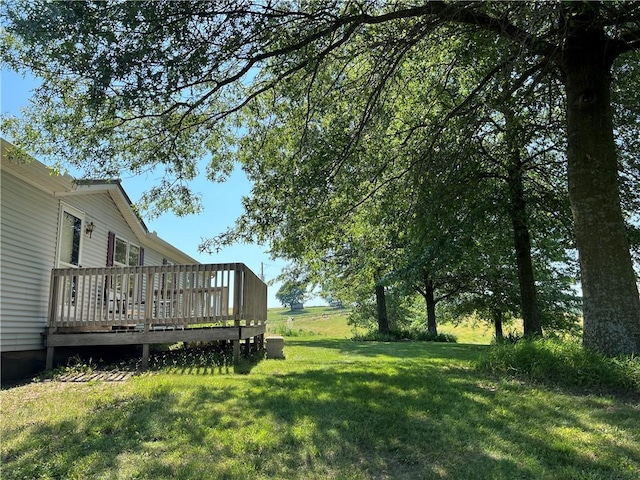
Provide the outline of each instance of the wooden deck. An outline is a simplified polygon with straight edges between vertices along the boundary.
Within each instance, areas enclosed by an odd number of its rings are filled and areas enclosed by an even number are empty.
[[[251,270],[241,263],[226,264],[54,269],[52,273],[48,323],[45,339],[47,350],[47,369],[52,367],[55,347],[126,345],[143,345],[143,368],[148,363],[149,344],[203,341],[232,341],[234,346],[234,358],[239,358],[241,340],[249,347],[251,343],[261,347],[264,338],[267,309],[267,286]]]

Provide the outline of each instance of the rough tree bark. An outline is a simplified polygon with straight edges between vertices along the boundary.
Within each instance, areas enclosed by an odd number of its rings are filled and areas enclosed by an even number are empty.
[[[572,32],[565,43],[560,65],[566,90],[568,147],[568,176],[570,201],[575,222],[575,234],[580,257],[583,297],[584,327],[583,342],[586,348],[598,350],[610,355],[640,353],[640,302],[620,202],[617,159],[613,128],[610,92],[612,63],[615,57],[614,47],[601,28],[592,28],[587,17],[582,24],[574,24]]]

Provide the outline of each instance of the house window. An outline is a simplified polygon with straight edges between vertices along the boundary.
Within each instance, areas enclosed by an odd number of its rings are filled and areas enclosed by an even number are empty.
[[[136,245],[132,244],[129,244],[128,264],[131,266],[140,265],[142,265],[142,262],[140,260],[140,247]]]
[[[61,238],[60,261],[67,264],[79,265],[80,244],[82,219],[77,217],[66,211],[63,212]]]
[[[114,265],[119,266],[136,266],[141,264],[140,247],[125,240],[119,237],[115,237]]]
[[[107,266],[130,267],[144,264],[144,248],[130,242],[118,236],[113,232],[109,232],[107,244]],[[145,286],[145,280],[138,275],[132,275],[128,273],[124,275],[117,274],[110,278],[109,288],[116,290],[114,294],[120,301],[137,303],[139,299],[143,298]]]
[[[57,268],[76,268],[80,266],[84,216],[83,212],[71,206],[61,202],[60,207],[58,231],[57,256]],[[62,297],[65,305],[75,305],[76,297],[77,276],[74,275],[69,282],[64,282]]]
[[[58,267],[78,267],[80,264],[82,237],[82,232],[84,217],[84,213],[68,205],[61,203],[58,242]]]
[[[118,236],[113,232],[108,232],[106,267],[119,266],[133,266],[144,265],[144,248],[130,242]]]

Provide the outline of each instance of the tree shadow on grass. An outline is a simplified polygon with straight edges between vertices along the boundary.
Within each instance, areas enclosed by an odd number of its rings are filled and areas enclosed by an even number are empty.
[[[385,356],[389,357],[411,359],[468,360],[475,360],[481,352],[485,351],[489,346],[485,345],[430,342],[405,341],[391,342],[347,341],[340,339],[317,339],[300,341],[286,338],[285,346],[295,346],[300,347],[307,346],[335,350],[346,356],[355,355],[369,357]]]
[[[518,384],[499,384],[466,367],[443,368],[440,358],[462,359],[476,351],[476,346],[440,345],[361,345],[343,341],[315,340],[299,344],[337,350],[346,359],[357,352],[363,361],[312,364],[281,374],[219,377],[215,383],[202,376],[149,377],[147,387],[93,401],[88,412],[44,424],[33,422],[18,430],[3,429],[3,438],[13,440],[2,448],[2,478],[130,478],[235,479],[256,478],[319,479],[527,479],[548,478],[635,479],[640,469],[637,424],[638,405],[618,404],[611,415],[605,413],[606,400],[550,393]],[[393,356],[395,351],[400,361],[377,362],[377,355]],[[451,346],[464,349],[451,353]],[[398,353],[396,346],[408,350]]]
[[[271,393],[251,400],[260,415],[271,415],[277,419],[273,434],[280,439],[273,449],[289,448],[284,464],[263,463],[263,471],[267,477],[284,469],[288,478],[305,478],[299,474],[300,468],[325,469],[336,472],[336,478],[514,479],[563,478],[634,478],[640,468],[640,448],[621,448],[613,437],[599,439],[597,453],[566,441],[562,428],[574,428],[577,436],[583,433],[598,435],[599,426],[594,426],[564,409],[562,403],[547,403],[541,398],[516,391],[505,393],[490,385],[484,387],[474,373],[462,370],[450,370],[446,374],[434,367],[395,366],[392,373],[344,365],[250,381],[260,389]],[[612,458],[627,459],[625,465]]]
[[[288,317],[304,316],[313,313],[306,309],[294,310],[292,310],[288,309],[281,312],[276,313],[275,315],[287,318]]]
[[[203,478],[207,470],[200,469],[200,461],[194,466],[189,462],[169,462],[166,457],[182,450],[189,452],[192,445],[204,444],[208,430],[221,424],[224,412],[217,407],[237,395],[233,388],[216,391],[203,387],[190,390],[188,394],[180,393],[165,385],[153,389],[148,396],[127,396],[95,404],[91,412],[80,414],[74,419],[69,418],[45,424],[30,424],[26,429],[19,432],[8,430],[3,432],[4,439],[19,435],[22,440],[2,450],[2,479],[71,478]],[[209,444],[211,458],[230,454],[219,450],[215,444]],[[193,421],[193,414],[196,410],[201,415],[206,413],[207,423]]]

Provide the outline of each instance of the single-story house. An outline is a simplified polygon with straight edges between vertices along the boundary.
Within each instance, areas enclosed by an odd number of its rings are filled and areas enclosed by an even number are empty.
[[[182,273],[184,280],[176,280],[170,292],[168,279],[177,279],[180,272],[168,270],[176,266],[191,265],[189,272],[203,270],[195,259],[149,231],[133,207],[119,180],[75,180],[68,175],[56,175],[51,169],[34,159],[24,160],[24,155],[16,156],[16,148],[1,138],[0,199],[0,350],[3,381],[27,376],[44,368],[47,351],[47,331],[55,332],[60,325],[70,326],[79,331],[95,330],[110,330],[114,327],[108,321],[120,325],[141,322],[152,313],[144,305],[165,303],[172,299],[172,305],[185,304],[181,316],[199,306],[199,322],[210,321],[216,315],[210,312],[205,319],[204,308],[211,312],[212,277],[219,278],[218,273],[208,274],[206,285],[200,280],[198,298],[187,305],[185,298],[195,296],[193,289],[184,294],[187,286],[195,283],[196,273]],[[137,306],[142,315],[135,318],[131,315],[134,297],[142,299]],[[91,340],[88,334],[88,345],[111,345],[115,341]],[[110,289],[117,282],[128,285],[115,293],[108,292],[106,278]],[[217,298],[224,292],[229,303],[229,287],[216,286]],[[235,301],[236,318],[240,318],[240,300]],[[121,336],[126,344],[136,343],[131,337]],[[147,266],[163,267],[162,272],[148,270]],[[51,345],[76,345],[77,343],[50,342]],[[264,317],[266,317],[266,285],[264,291]],[[219,302],[216,308],[218,316],[221,310]],[[147,323],[159,321],[147,318]]]

